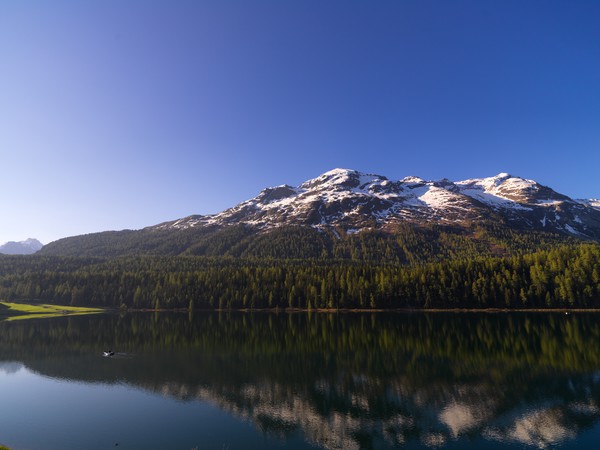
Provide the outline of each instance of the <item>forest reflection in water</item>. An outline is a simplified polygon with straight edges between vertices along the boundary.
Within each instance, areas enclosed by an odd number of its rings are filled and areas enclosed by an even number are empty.
[[[554,445],[580,447],[582,440],[596,436],[600,414],[600,314],[518,313],[288,313],[196,313],[191,315],[171,313],[88,316],[0,323],[0,370],[9,373],[21,367],[54,379],[132,386],[177,400],[208,402],[234,416],[253,424],[260,431],[282,442],[299,432],[307,444],[331,449],[448,447],[523,446],[542,448]],[[118,353],[109,365],[100,362],[98,356],[109,347]]]

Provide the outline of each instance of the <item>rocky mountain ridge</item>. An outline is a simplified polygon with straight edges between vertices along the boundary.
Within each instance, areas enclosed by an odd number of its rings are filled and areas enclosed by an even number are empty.
[[[35,253],[40,250],[44,245],[36,239],[30,238],[26,240],[17,242],[13,241],[7,242],[0,246],[0,254],[9,254],[13,255],[22,254],[31,254]]]
[[[400,262],[408,264],[449,259],[520,254],[584,240],[600,241],[600,202],[596,200],[574,200],[534,181],[502,173],[493,177],[471,179],[454,182],[447,179],[428,181],[413,176],[394,181],[383,176],[344,169],[334,169],[297,186],[283,185],[264,189],[257,196],[219,213],[211,215],[194,215],[137,230],[109,231],[61,239],[44,246],[40,255],[103,257],[142,255],[168,256],[185,255],[288,259],[326,258]]]
[[[600,239],[600,200],[574,200],[534,181],[502,173],[492,177],[453,182],[447,179],[428,181],[413,176],[394,181],[383,176],[344,169],[334,169],[295,187],[284,185],[264,189],[255,197],[215,215],[195,215],[150,227],[155,230],[182,229],[211,226],[224,226],[241,223],[265,229],[286,225],[304,225],[319,229],[326,228],[353,234],[365,229],[390,228],[399,223],[422,223],[461,226],[484,220],[502,221],[512,228],[549,231],[590,239]]]

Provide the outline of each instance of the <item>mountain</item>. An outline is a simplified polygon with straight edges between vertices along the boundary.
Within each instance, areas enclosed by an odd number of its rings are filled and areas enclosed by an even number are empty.
[[[284,185],[265,189],[256,197],[218,214],[209,216],[192,216],[155,226],[155,230],[182,229],[215,225],[222,226],[243,223],[263,229],[286,225],[306,225],[317,228],[341,227],[345,233],[353,233],[369,228],[389,228],[395,224],[408,222],[447,225],[462,225],[497,217],[515,228],[545,230],[595,239],[600,238],[600,202],[596,200],[576,201],[536,182],[502,173],[494,177],[453,182],[446,179],[438,181],[426,181],[416,177],[407,177],[399,181],[392,181],[382,176],[344,169],[335,169],[295,187]]]
[[[592,208],[596,209],[600,211],[600,199],[578,199],[577,201],[580,203]]]
[[[36,239],[29,238],[27,240],[18,242],[12,241],[6,243],[0,246],[0,254],[10,254],[14,255],[19,254],[31,254],[35,253],[40,250],[44,246],[41,242]]]
[[[266,188],[255,197],[215,215],[194,215],[135,231],[106,232],[63,239],[45,246],[41,253],[59,255],[112,256],[139,254],[197,254],[276,257],[347,257],[357,251],[365,253],[358,259],[378,258],[377,246],[384,240],[386,252],[410,259],[404,248],[412,242],[413,246],[429,247],[429,255],[460,252],[471,245],[474,253],[510,253],[520,245],[529,247],[549,241],[562,241],[571,239],[600,240],[600,202],[596,200],[574,200],[534,181],[502,173],[492,177],[453,182],[447,179],[428,181],[412,176],[395,181],[382,176],[345,169],[334,169],[295,187],[287,185]],[[368,237],[370,244],[356,244]],[[363,250],[356,250],[356,245],[362,245]]]

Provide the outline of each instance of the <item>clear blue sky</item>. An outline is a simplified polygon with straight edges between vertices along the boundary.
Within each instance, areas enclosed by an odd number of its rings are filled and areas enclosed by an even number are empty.
[[[327,0],[57,1],[8,1],[0,4],[0,242],[36,237],[45,243],[66,236],[110,229],[139,228],[192,214],[215,213],[256,195],[264,187],[286,183],[295,185],[337,166],[378,173],[396,179],[413,174],[426,179],[483,177],[505,172],[536,180],[572,197],[600,197],[600,1]]]

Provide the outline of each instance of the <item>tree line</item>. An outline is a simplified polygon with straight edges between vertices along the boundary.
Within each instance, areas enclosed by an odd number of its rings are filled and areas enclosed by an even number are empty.
[[[600,245],[589,243],[563,246],[531,253],[511,256],[479,256],[408,265],[347,259],[299,259],[293,260],[184,256],[160,257],[141,256],[105,259],[40,256],[14,257],[0,257],[0,300],[34,300],[79,306],[123,307],[145,309],[210,309],[317,308],[340,309],[445,308],[600,308]]]

